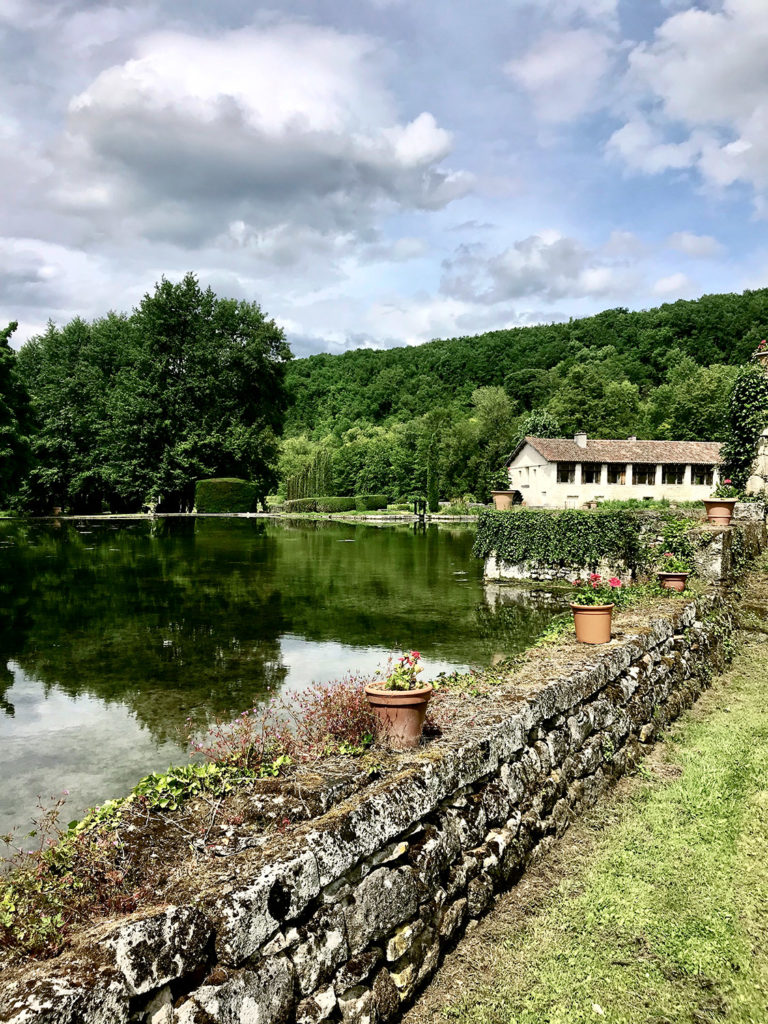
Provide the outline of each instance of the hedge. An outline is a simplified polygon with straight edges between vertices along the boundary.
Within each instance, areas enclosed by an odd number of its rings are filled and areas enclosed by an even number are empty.
[[[387,507],[388,501],[388,497],[383,494],[364,494],[362,495],[357,495],[355,501],[355,506],[358,511],[365,511],[378,510]]]
[[[639,514],[624,510],[600,511],[572,510],[556,511],[522,509],[515,511],[484,511],[479,515],[477,535],[473,551],[477,557],[484,558],[494,555],[499,561],[509,564],[527,564],[549,567],[574,566],[594,567],[603,560],[635,569],[643,559],[643,545],[640,537],[642,518]]]
[[[322,497],[316,499],[318,512],[332,513],[337,512],[342,512],[354,510],[356,506],[356,499],[353,497]]]
[[[242,513],[254,511],[258,500],[258,492],[257,485],[246,480],[235,478],[215,478],[197,481],[195,489],[195,508],[198,513]]]
[[[284,506],[284,510],[289,513],[296,512],[317,512],[317,498],[299,498],[285,501]]]

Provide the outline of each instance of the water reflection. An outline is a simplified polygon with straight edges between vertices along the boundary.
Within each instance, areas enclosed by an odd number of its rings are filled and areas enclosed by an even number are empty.
[[[152,521],[0,522],[0,768],[7,783],[0,798],[0,824],[28,810],[36,794],[71,789],[79,807],[122,792],[143,774],[184,756],[183,726],[190,713],[198,720],[235,713],[272,691],[332,678],[349,668],[372,671],[391,649],[419,647],[432,671],[469,664],[487,664],[501,653],[512,655],[546,624],[554,610],[525,603],[485,599],[480,564],[470,557],[474,531],[464,528],[354,525],[253,520],[161,519]]]

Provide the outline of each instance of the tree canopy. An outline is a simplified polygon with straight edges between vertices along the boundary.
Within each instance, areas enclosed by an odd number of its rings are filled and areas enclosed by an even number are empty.
[[[35,506],[68,505],[77,510],[134,510],[150,500],[167,510],[192,507],[196,479],[215,476],[243,477],[255,482],[262,497],[275,486],[277,449],[286,403],[284,367],[291,354],[281,329],[254,303],[218,298],[210,288],[202,290],[193,274],[176,283],[163,279],[129,316],[112,314],[89,323],[77,318],[60,329],[51,323],[44,334],[28,342],[18,353],[18,371],[30,395],[39,426],[33,445],[35,460],[26,488],[27,499]]]

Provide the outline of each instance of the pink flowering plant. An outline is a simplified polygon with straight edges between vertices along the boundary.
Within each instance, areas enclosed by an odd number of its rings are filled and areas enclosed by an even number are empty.
[[[622,582],[616,575],[605,579],[599,574],[593,573],[585,580],[578,579],[573,582],[574,589],[571,599],[573,604],[588,606],[606,605],[618,603],[622,595]]]
[[[394,661],[394,668],[391,658],[386,672],[379,672],[375,674],[383,676],[381,684],[382,688],[392,690],[409,690],[417,688],[419,684],[417,676],[423,671],[423,667],[419,664],[421,657],[420,652],[415,651],[405,652]]]
[[[728,499],[739,498],[740,492],[737,487],[734,486],[731,478],[725,478],[715,489],[712,496],[715,498]]]
[[[666,573],[691,573],[691,565],[689,560],[671,551],[666,551],[662,553],[658,563],[658,571]]]

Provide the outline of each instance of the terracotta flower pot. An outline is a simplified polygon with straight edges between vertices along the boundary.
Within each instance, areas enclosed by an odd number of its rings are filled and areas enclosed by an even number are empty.
[[[491,491],[494,504],[496,510],[507,510],[512,508],[515,503],[515,491],[508,490],[506,491]]]
[[[673,590],[677,592],[682,592],[686,589],[689,572],[658,572],[657,577],[661,586],[667,589]]]
[[[573,611],[577,642],[592,644],[601,644],[608,643],[611,639],[611,627],[614,604],[600,605],[582,605],[571,603],[571,607]]]
[[[725,526],[729,526],[733,515],[734,508],[737,498],[713,498],[704,500],[705,507],[708,521],[713,524]]]
[[[418,746],[422,732],[427,706],[433,692],[433,687],[429,685],[409,690],[397,690],[385,689],[375,684],[365,685],[365,691],[368,701],[377,717],[380,735],[391,748],[399,750],[409,749]]]

